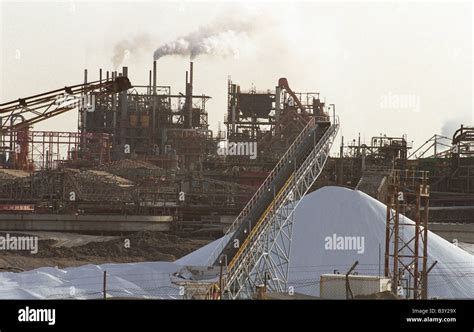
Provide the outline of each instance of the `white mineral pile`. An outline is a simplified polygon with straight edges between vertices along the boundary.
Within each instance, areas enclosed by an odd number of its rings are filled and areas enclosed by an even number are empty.
[[[383,204],[361,192],[338,187],[325,187],[306,196],[296,211],[292,242],[289,284],[298,292],[310,295],[319,296],[319,278],[321,274],[338,272],[345,273],[355,261],[359,261],[356,271],[360,274],[369,275],[383,274],[383,256],[384,252],[386,208]],[[149,262],[145,263],[90,265],[67,269],[43,268],[21,273],[0,273],[0,298],[59,298],[63,297],[96,298],[101,296],[103,285],[103,271],[107,270],[107,287],[109,296],[122,297],[128,296],[174,298],[180,298],[180,290],[170,283],[170,275],[185,265],[205,265],[218,240],[172,263],[160,262]],[[445,298],[474,298],[474,256],[430,232],[428,243],[428,267],[435,261],[438,262],[429,275],[429,296]],[[413,227],[405,226],[402,230],[403,237],[408,240],[412,235]],[[407,222],[411,222],[408,218],[403,219]]]

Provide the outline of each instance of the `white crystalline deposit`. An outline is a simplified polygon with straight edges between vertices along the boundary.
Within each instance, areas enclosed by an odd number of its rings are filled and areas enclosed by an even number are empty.
[[[295,216],[295,221],[290,269],[290,279],[295,281],[303,279],[311,279],[323,273],[333,273],[335,269],[344,274],[355,261],[359,261],[356,271],[360,274],[378,275],[380,270],[383,276],[383,262],[385,247],[385,232],[386,206],[378,201],[361,192],[338,187],[325,187],[307,196],[299,206]],[[429,296],[452,298],[474,298],[474,257],[468,253],[443,239],[435,234],[430,232],[428,236],[428,267],[434,262],[439,261],[429,275]],[[402,237],[407,240],[413,236],[414,227],[408,226],[403,226]],[[312,289],[308,287],[304,289],[315,295],[319,295],[319,286]],[[409,219],[401,216],[400,221],[413,223]],[[336,237],[336,246],[333,244]],[[364,248],[359,248],[362,243]]]
[[[88,265],[73,268],[61,269],[46,267],[20,273],[14,273],[10,272],[0,273],[0,299],[28,299],[32,298],[45,299],[82,298],[80,299],[102,298],[103,292],[104,271],[107,271],[106,280],[107,297],[179,298],[179,290],[171,285],[169,276],[180,268],[174,262],[145,262],[139,263]]]
[[[319,296],[319,278],[321,274],[338,272],[345,273],[355,261],[359,261],[356,271],[360,274],[374,275],[383,274],[383,258],[385,247],[385,230],[386,206],[361,192],[338,187],[325,187],[306,196],[296,211],[291,253],[290,274],[290,285],[297,292]],[[176,272],[184,265],[205,265],[219,239],[172,263],[162,262],[92,265],[65,269],[43,268],[21,273],[0,273],[0,298],[52,298],[63,297],[96,298],[101,296],[103,287],[102,283],[103,271],[106,270],[108,275],[107,282],[108,295],[118,297],[133,296],[171,298],[180,298],[180,290],[170,283],[170,274]],[[429,296],[447,298],[474,298],[474,257],[470,254],[430,232],[428,241],[429,253],[428,267],[434,262],[439,261],[429,274]],[[404,226],[402,233],[406,238],[410,237],[414,227]]]
[[[356,260],[360,262],[356,269],[359,274],[376,275],[383,274],[383,266],[385,246],[385,232],[386,206],[362,192],[339,187],[325,187],[306,196],[297,208],[294,225],[291,251],[289,284],[295,291],[310,295],[319,296],[319,278],[321,274],[338,272],[345,274]],[[428,267],[435,261],[439,261],[429,274],[429,296],[448,298],[474,298],[474,256],[430,232],[428,238]],[[205,265],[216,241],[176,261],[176,263],[187,265]],[[413,227],[404,226],[402,236],[407,239],[413,237]],[[400,221],[413,222],[407,218],[400,217]]]

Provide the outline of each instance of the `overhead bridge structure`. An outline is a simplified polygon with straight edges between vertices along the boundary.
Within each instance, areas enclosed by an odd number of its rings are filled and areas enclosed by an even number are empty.
[[[339,127],[338,119],[334,116],[323,115],[312,117],[241,212],[230,227],[209,259],[207,268],[188,267],[188,277],[175,278],[174,283],[185,286],[187,298],[202,298],[225,299],[250,298],[257,288],[264,285],[271,292],[286,292],[288,277],[294,212],[300,201],[308,191],[320,174],[325,164]]]

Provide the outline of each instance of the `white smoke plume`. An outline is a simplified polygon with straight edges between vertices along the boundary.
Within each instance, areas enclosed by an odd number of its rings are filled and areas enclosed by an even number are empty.
[[[173,55],[188,56],[192,59],[200,55],[204,54],[222,56],[238,56],[240,52],[240,47],[248,41],[250,35],[256,30],[256,20],[252,19],[241,20],[243,19],[226,18],[225,20],[214,22],[206,26],[202,26],[197,30],[160,46],[155,50],[154,55],[155,60],[168,55]]]
[[[454,118],[446,120],[443,124],[441,130],[441,134],[446,137],[451,138],[456,130],[460,128],[462,123],[465,126],[471,126],[472,124],[472,117],[470,120],[468,115],[466,114],[462,114],[464,115],[459,115]]]
[[[123,40],[115,44],[112,58],[112,62],[115,69],[131,56],[142,51],[144,51],[151,48],[151,39],[149,35],[145,34],[135,36],[133,39],[127,40]]]

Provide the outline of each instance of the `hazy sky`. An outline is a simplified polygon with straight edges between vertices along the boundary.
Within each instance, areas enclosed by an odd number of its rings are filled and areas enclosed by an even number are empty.
[[[254,85],[260,90],[273,89],[279,77],[287,77],[292,88],[298,91],[319,91],[328,103],[335,103],[342,125],[341,131],[346,140],[356,138],[358,132],[367,140],[381,133],[393,136],[405,134],[418,145],[436,133],[452,134],[451,130],[460,124],[473,125],[473,9],[471,3],[434,2],[350,2],[261,2],[145,2],[85,1],[11,2],[0,0],[0,102],[7,101],[81,82],[84,68],[88,68],[90,80],[98,78],[98,69],[113,70],[112,58],[116,45],[139,48],[130,50],[124,64],[128,66],[132,84],[146,84],[155,49],[165,43],[216,21],[250,19],[257,26],[238,42],[239,55],[219,56],[202,55],[195,59],[195,92],[210,94],[213,98],[208,104],[211,127],[215,130],[226,112],[227,79],[230,74],[233,81],[246,89]],[[158,62],[158,84],[172,86],[175,92],[184,91],[184,73],[188,66],[189,57],[162,57]],[[35,126],[39,130],[77,130],[77,115],[71,113]]]

